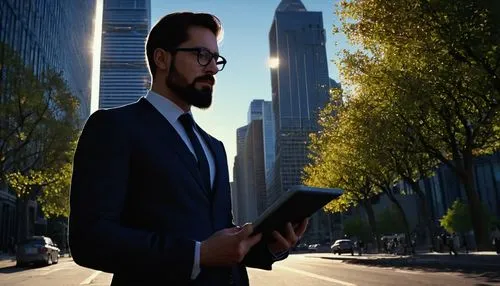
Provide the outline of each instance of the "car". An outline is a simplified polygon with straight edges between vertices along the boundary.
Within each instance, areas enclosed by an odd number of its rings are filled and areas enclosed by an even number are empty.
[[[317,252],[319,250],[320,244],[316,243],[317,244],[311,244],[308,246],[308,250],[311,252]]]
[[[308,245],[305,243],[300,243],[302,244],[298,244],[295,248],[294,250],[297,251],[307,251],[308,249]]]
[[[353,242],[349,239],[339,239],[338,241],[337,239],[331,247],[331,252],[340,255],[344,253],[351,253],[351,255],[354,255],[354,246]]]
[[[58,263],[60,250],[53,242],[51,238],[44,236],[32,236],[17,245],[16,258],[16,267],[23,267],[29,264],[34,263],[49,265]]]

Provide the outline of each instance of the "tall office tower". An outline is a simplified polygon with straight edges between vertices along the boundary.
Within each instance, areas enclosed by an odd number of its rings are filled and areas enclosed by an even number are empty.
[[[150,0],[104,0],[101,53],[100,74],[99,108],[109,108],[124,105],[137,101],[140,97],[145,95],[150,85],[150,77],[145,56],[145,43],[150,27],[150,11],[151,9]]]
[[[306,164],[308,135],[318,130],[317,117],[318,112],[327,102],[329,98],[329,80],[325,44],[326,38],[321,12],[308,12],[300,0],[282,0],[276,10],[269,35],[270,47],[270,58],[278,59],[279,65],[271,70],[272,98],[276,132],[276,160],[274,176],[271,189],[273,201],[291,186],[301,184],[302,169]]]
[[[234,187],[231,191],[233,203],[235,200],[237,204],[233,204],[233,215],[236,223],[239,224],[244,223],[246,219],[247,209],[246,199],[244,195],[245,189],[245,175],[243,167],[243,155],[245,148],[245,142],[246,136],[248,129],[248,125],[238,128],[236,134],[237,138],[237,155],[235,156],[233,170],[233,185]]]
[[[276,139],[274,124],[274,118],[271,101],[264,101],[262,108],[263,131],[264,157],[265,175],[266,187],[266,191],[271,177],[271,171],[274,165],[275,155],[275,137]]]
[[[271,69],[271,81],[273,110],[275,118],[276,150],[275,163],[269,188],[269,204],[274,201],[292,186],[301,184],[303,166],[307,165],[307,145],[310,133],[318,131],[317,115],[319,111],[328,102],[330,86],[325,45],[326,35],[323,26],[322,12],[309,12],[300,0],[282,0],[276,10],[269,34],[270,50],[270,57],[278,64]],[[325,239],[317,221],[323,221],[319,212],[310,223],[312,227],[308,230],[311,240],[320,240]]]
[[[247,123],[250,124],[252,120],[261,120],[262,118],[262,116],[264,100],[258,99],[256,99],[251,101],[247,114]]]
[[[79,117],[84,120],[88,117],[90,110],[90,97],[92,57],[93,21],[95,14],[96,3],[92,0],[72,1],[50,1],[20,0],[16,1],[6,0],[0,0],[0,49],[10,49],[16,52],[24,62],[25,65],[32,67],[33,71],[38,74],[49,68],[62,73],[72,92],[80,101]],[[0,50],[0,71],[4,66],[3,73],[8,70],[4,64],[4,52]]]
[[[7,85],[12,84],[7,82],[11,71],[9,54],[15,54],[22,61],[24,65],[32,69],[35,75],[40,75],[44,70],[51,69],[61,72],[71,91],[80,100],[80,107],[78,113],[83,122],[88,116],[90,111],[90,96],[92,59],[93,19],[95,15],[96,5],[95,0],[66,1],[12,0],[0,0],[0,94],[5,93]],[[17,237],[16,226],[16,195],[0,184],[0,249],[7,249],[9,237]],[[32,235],[37,227],[46,227],[46,221],[41,217],[39,209],[35,201],[31,201],[28,206],[28,235]]]
[[[257,100],[253,100],[250,104],[249,109],[247,115],[248,125],[254,120],[262,120],[263,142],[263,151],[265,170],[265,179],[267,182],[267,176],[274,162],[275,144],[274,118],[272,110],[272,101]]]
[[[246,221],[254,221],[265,209],[266,203],[265,177],[263,143],[263,135],[262,120],[253,120],[248,126],[248,130],[246,135],[244,151],[242,155],[242,167],[244,175],[244,189],[239,191],[245,198],[246,210]]]

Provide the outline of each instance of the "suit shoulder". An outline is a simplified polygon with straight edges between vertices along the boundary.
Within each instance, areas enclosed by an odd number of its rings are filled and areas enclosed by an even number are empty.
[[[136,116],[134,116],[136,112],[137,106],[140,102],[136,102],[131,104],[126,105],[112,108],[107,108],[98,110],[91,114],[87,120],[85,125],[88,125],[94,123],[104,124],[121,125],[128,121],[132,120]]]

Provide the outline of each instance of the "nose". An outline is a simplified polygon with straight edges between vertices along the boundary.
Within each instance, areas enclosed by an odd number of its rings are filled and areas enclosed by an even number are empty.
[[[205,70],[213,75],[215,75],[219,71],[216,63],[216,59],[214,57],[210,62],[205,68]]]

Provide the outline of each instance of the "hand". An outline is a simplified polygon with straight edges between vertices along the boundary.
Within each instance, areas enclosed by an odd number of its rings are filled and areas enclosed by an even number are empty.
[[[299,224],[292,225],[289,221],[286,225],[283,233],[276,231],[273,232],[272,235],[274,237],[275,241],[269,244],[268,245],[269,249],[272,253],[277,254],[282,252],[287,251],[291,248],[294,247],[300,238],[304,233],[306,229],[308,224],[309,218],[306,218]]]
[[[200,266],[231,266],[240,263],[244,258],[250,249],[261,240],[262,234],[252,235],[253,227],[251,224],[246,224],[242,227],[234,227],[220,230],[201,243],[200,252]]]

